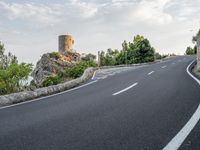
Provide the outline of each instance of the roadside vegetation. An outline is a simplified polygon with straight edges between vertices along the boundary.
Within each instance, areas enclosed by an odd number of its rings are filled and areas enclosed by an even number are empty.
[[[22,63],[18,63],[17,57],[9,52],[8,54],[5,54],[5,50],[4,46],[0,41],[0,95],[2,95],[17,92],[22,91],[25,87],[26,86],[22,83],[27,80],[29,75],[32,70],[32,64]]]
[[[65,69],[65,70],[60,72],[56,75],[55,76],[51,76],[46,79],[42,82],[42,87],[45,87],[58,84],[64,82],[68,80],[70,80],[80,77],[84,72],[87,68],[92,67],[96,67],[97,65],[94,60],[88,59],[86,59],[82,61],[77,64],[71,68]]]
[[[187,55],[195,55],[197,52],[197,47],[196,44],[193,48],[190,46],[187,47],[185,53]]]
[[[136,35],[133,40],[134,41],[129,42],[125,41],[122,43],[122,50],[116,50],[108,49],[106,53],[103,51],[100,52],[99,57],[100,62],[100,66],[108,66],[126,64],[132,64],[141,63],[152,62],[156,60],[154,59],[161,59],[167,57],[167,55],[160,55],[160,54],[155,52],[155,50],[151,45],[148,39],[141,35]]]

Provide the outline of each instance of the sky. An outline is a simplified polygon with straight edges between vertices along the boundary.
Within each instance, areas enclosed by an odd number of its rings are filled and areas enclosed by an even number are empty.
[[[35,63],[39,60],[42,54],[54,51],[58,51],[58,35],[71,34],[74,38],[75,42],[74,49],[80,53],[90,53],[97,54],[98,51],[102,50],[106,51],[108,48],[115,49],[121,49],[121,44],[124,40],[128,41],[132,41],[135,35],[139,34],[144,36],[150,40],[151,44],[159,53],[164,54],[170,53],[183,54],[187,46],[192,45],[192,36],[195,35],[200,26],[200,0],[27,0],[0,0],[0,41],[5,44],[6,52],[10,51],[18,57],[19,61]]]

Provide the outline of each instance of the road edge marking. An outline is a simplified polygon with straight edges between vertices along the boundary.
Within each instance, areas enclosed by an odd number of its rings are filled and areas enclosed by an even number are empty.
[[[182,144],[193,129],[199,121],[200,119],[200,103],[198,107],[190,119],[184,126],[176,135],[163,149],[164,150],[178,150],[178,149]],[[200,85],[200,80],[195,77],[195,76],[191,74],[189,70],[190,66],[194,63],[195,60],[191,62],[187,67],[186,71],[189,75],[191,77]]]
[[[193,75],[192,74],[191,72],[190,74],[189,68],[194,62],[195,60],[191,62],[188,66],[186,70],[189,75],[200,85],[200,80]]]
[[[91,79],[94,80],[96,73],[97,70],[95,70]]]
[[[124,92],[132,88],[138,84],[137,82],[128,87],[124,89],[112,94],[114,96],[115,96]]]
[[[75,87],[71,89],[58,93],[46,96],[45,96],[31,100],[26,101],[15,104],[10,105],[6,106],[4,106],[0,107],[0,110],[12,107],[21,105],[37,101],[41,101],[40,100],[52,97],[66,93],[76,90],[81,88],[92,84],[98,82],[98,80],[94,80],[94,81],[89,82],[80,86]]]
[[[163,149],[164,150],[178,150],[179,148],[182,144],[193,129],[196,125],[200,119],[200,104],[197,109],[190,119],[187,123],[176,135]]]

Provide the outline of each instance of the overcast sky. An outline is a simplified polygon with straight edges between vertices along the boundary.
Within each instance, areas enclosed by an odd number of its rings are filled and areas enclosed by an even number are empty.
[[[72,34],[75,40],[75,44],[74,48],[80,53],[92,53],[97,54],[97,50],[105,50],[109,48],[116,49],[114,48],[120,49],[123,40],[132,41],[135,34],[141,34],[148,38],[155,49],[161,53],[170,53],[183,54],[187,46],[192,44],[191,40],[193,35],[195,34],[200,26],[200,0],[42,0],[0,0],[0,40],[5,44],[6,50],[16,54],[20,61],[36,63],[36,62],[44,52],[58,51],[58,35],[63,34]]]

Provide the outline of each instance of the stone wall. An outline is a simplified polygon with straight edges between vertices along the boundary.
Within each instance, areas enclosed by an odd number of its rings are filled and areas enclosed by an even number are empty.
[[[197,70],[200,71],[200,36],[197,36],[196,42],[197,44]]]
[[[65,91],[72,88],[77,86],[85,82],[91,78],[92,78],[95,69],[93,68],[87,68],[84,73],[81,77],[64,83],[47,87],[43,88],[40,88],[33,91],[28,91],[16,93],[11,94],[7,95],[0,96],[0,106],[4,106],[9,105],[26,101],[33,99],[40,98],[38,97],[46,96],[57,93],[64,91]]]

